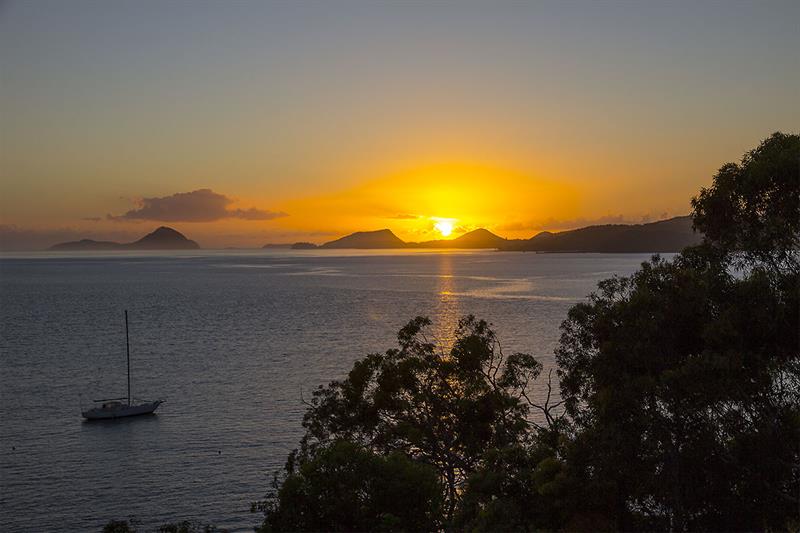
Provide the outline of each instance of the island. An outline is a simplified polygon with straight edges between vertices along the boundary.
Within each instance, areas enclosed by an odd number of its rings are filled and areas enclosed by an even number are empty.
[[[122,250],[191,250],[200,248],[198,243],[189,239],[179,232],[166,226],[162,226],[138,240],[130,243],[120,243],[109,241],[97,241],[89,239],[62,243],[51,246],[48,250],[55,251],[99,251]]]

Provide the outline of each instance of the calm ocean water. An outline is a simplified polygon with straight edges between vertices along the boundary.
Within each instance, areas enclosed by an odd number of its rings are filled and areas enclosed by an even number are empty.
[[[484,252],[446,253],[250,252],[191,252],[168,255],[35,255],[0,258],[0,531],[99,531],[108,520],[135,517],[146,530],[168,521],[196,519],[234,530],[250,530],[261,518],[249,512],[250,502],[260,498],[302,433],[301,420],[304,410],[301,398],[318,385],[345,375],[354,360],[368,353],[394,347],[396,330],[416,314],[432,317],[437,335],[446,342],[459,316],[471,313],[494,323],[506,350],[533,352],[546,366],[551,365],[560,325],[569,307],[594,289],[597,280],[634,271],[648,256],[639,254],[537,254]],[[157,415],[102,423],[81,421],[80,410],[93,398],[125,396],[124,308],[130,313],[133,393],[138,398],[167,398]]]

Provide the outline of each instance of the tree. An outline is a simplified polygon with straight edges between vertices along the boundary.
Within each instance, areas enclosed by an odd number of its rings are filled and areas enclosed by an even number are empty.
[[[576,430],[572,453],[583,458],[587,483],[613,483],[617,496],[613,507],[604,510],[622,528],[729,529],[785,526],[785,518],[796,511],[798,443],[800,439],[797,362],[797,294],[787,286],[775,288],[765,276],[753,275],[738,281],[714,269],[703,268],[692,251],[671,263],[655,258],[630,278],[606,280],[588,302],[571,309],[557,355],[562,374],[562,393]]]
[[[418,317],[401,329],[398,335],[399,347],[380,354],[372,354],[356,362],[346,379],[332,383],[315,391],[303,422],[307,432],[298,450],[290,456],[287,466],[288,481],[299,467],[310,464],[334,442],[347,441],[365,450],[381,455],[400,453],[412,460],[431,467],[437,472],[442,488],[443,512],[442,523],[448,523],[454,515],[465,480],[482,464],[484,455],[490,450],[518,444],[528,433],[530,407],[539,408],[552,420],[550,404],[539,405],[529,399],[529,386],[540,373],[541,366],[531,355],[520,353],[504,354],[494,332],[487,322],[468,316],[459,322],[452,347],[446,352],[427,339],[425,330],[432,324],[428,318]],[[281,503],[286,495],[279,492]]]
[[[441,517],[442,492],[436,470],[427,465],[412,461],[398,451],[383,457],[349,441],[337,441],[317,450],[313,458],[305,462],[284,480],[275,496],[262,506],[266,517],[261,531],[394,531],[398,530],[429,531],[438,529]]]
[[[703,188],[698,196],[692,200],[694,227],[705,234],[708,243],[728,253],[737,253],[746,259],[766,263],[776,268],[780,267],[798,270],[798,247],[800,243],[800,136],[778,132],[766,139],[755,149],[746,153],[739,164],[727,163],[719,169],[710,188]]]
[[[570,479],[565,473],[565,466],[551,447],[533,441],[501,449],[496,449],[488,451],[482,465],[468,480],[459,511],[455,518],[455,529],[474,531],[527,531],[560,529],[564,521],[565,505],[570,501]]]
[[[716,176],[713,185],[694,200],[696,226],[706,232],[704,245],[685,250],[671,262],[655,257],[630,277],[604,280],[587,302],[576,305],[569,311],[557,353],[562,394],[572,426],[572,439],[564,459],[584,486],[604,487],[613,497],[594,509],[623,529],[782,529],[798,519],[800,487],[800,365],[797,249],[798,137],[776,134],[744,157],[742,165],[725,165]]]

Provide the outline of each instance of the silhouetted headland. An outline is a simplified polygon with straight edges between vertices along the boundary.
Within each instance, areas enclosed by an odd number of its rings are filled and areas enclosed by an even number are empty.
[[[171,228],[162,226],[137,241],[130,243],[118,243],[110,241],[98,241],[87,239],[57,244],[50,247],[50,251],[93,251],[116,250],[183,250],[200,249],[198,243],[187,238],[179,232]]]
[[[507,240],[483,228],[473,230],[453,239],[443,239],[427,241],[416,243],[408,243],[408,247],[417,248],[446,248],[469,249],[497,249],[504,246]]]
[[[688,246],[698,244],[702,237],[693,230],[691,217],[683,216],[651,223],[631,224],[598,225],[555,233],[544,231],[528,239],[505,239],[483,228],[471,231],[454,239],[443,239],[419,242],[404,242],[388,229],[365,232],[358,232],[324,244],[318,247],[324,249],[396,249],[400,248],[415,249],[423,248],[468,249],[495,249],[503,251],[572,252],[619,253],[678,252]]]
[[[333,241],[328,242],[320,246],[320,248],[327,249],[381,249],[406,248],[407,244],[399,238],[389,229],[383,229],[374,231],[357,232]]]
[[[619,253],[678,252],[686,247],[698,244],[702,239],[701,235],[693,230],[691,217],[683,216],[651,223],[627,225],[620,224],[592,226],[558,233],[542,232],[527,240],[507,241],[501,249],[507,251],[569,252]]]

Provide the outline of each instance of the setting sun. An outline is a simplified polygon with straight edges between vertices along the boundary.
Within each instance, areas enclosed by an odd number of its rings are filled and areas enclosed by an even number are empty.
[[[440,219],[434,224],[434,228],[443,236],[446,237],[450,236],[453,230],[453,221],[450,219]]]

